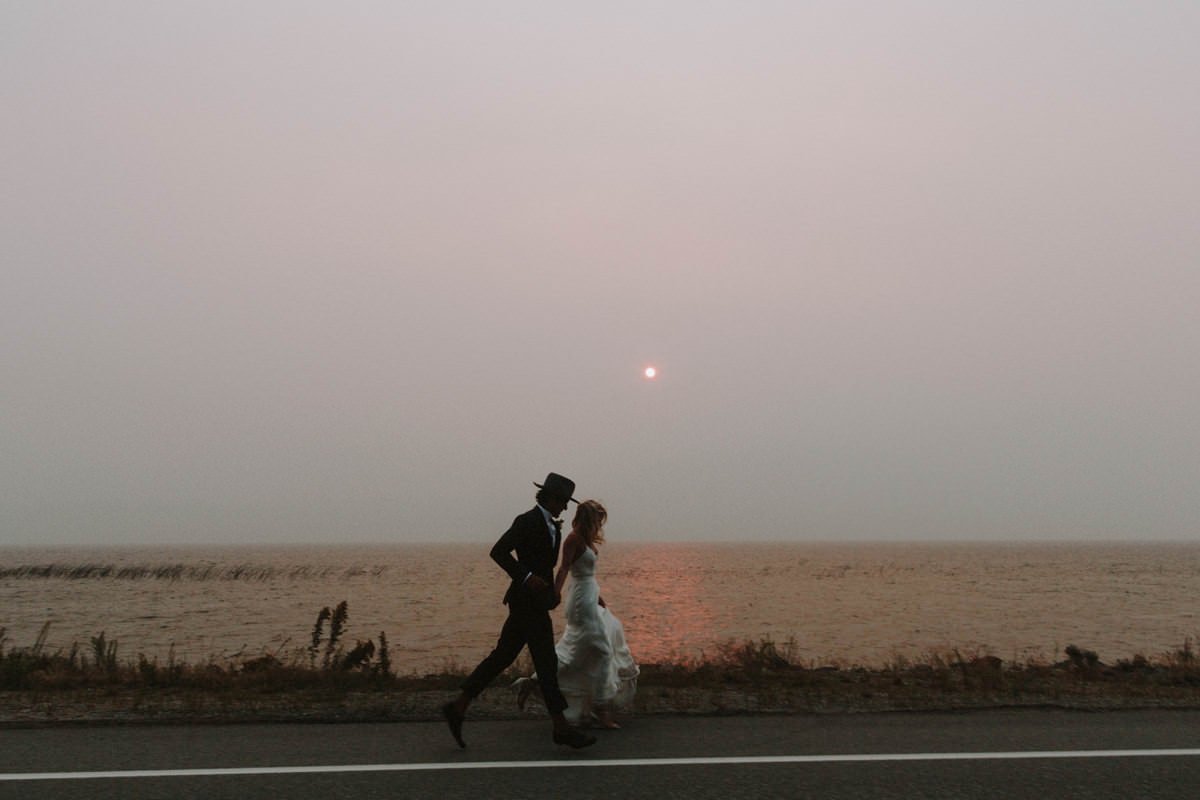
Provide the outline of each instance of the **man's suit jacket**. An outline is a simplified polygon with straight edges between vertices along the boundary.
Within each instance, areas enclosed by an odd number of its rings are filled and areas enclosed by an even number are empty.
[[[516,517],[510,527],[493,546],[489,556],[513,579],[504,597],[504,603],[509,604],[511,608],[524,607],[548,610],[554,606],[553,595],[554,569],[557,562],[561,543],[561,532],[557,532],[551,541],[550,529],[540,508],[536,507]],[[525,586],[525,579],[531,573],[541,578],[550,588],[538,597]]]

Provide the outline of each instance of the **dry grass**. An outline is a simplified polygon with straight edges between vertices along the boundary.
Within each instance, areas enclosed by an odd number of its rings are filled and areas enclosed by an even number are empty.
[[[172,649],[164,663],[139,653],[133,659],[121,659],[118,641],[108,639],[104,631],[91,639],[89,648],[82,649],[76,644],[66,651],[49,652],[45,647],[48,622],[30,648],[9,647],[5,630],[0,627],[0,690],[72,690],[104,687],[175,688],[213,690],[250,688],[265,691],[283,691],[321,687],[338,690],[391,686],[395,681],[386,633],[381,631],[377,639],[356,640],[348,647],[345,638],[349,614],[345,600],[332,611],[327,607],[320,610],[307,648],[284,652],[286,645],[250,656],[243,653],[194,665],[176,660]]]
[[[100,633],[85,647],[50,653],[45,648],[47,625],[30,647],[12,647],[0,628],[0,722],[55,721],[86,719],[435,719],[438,704],[461,683],[468,670],[453,661],[426,675],[395,675],[385,632],[373,639],[345,641],[350,610],[344,604],[321,610],[306,647],[190,663],[174,659],[122,658],[119,644]],[[1189,637],[1178,649],[1154,655],[1138,654],[1109,663],[1092,651],[1069,644],[1059,661],[1033,658],[1006,662],[988,653],[938,652],[915,661],[896,656],[890,663],[870,667],[802,660],[795,642],[749,641],[727,643],[711,655],[642,665],[635,713],[802,713],[952,709],[1018,706],[1051,706],[1099,709],[1159,706],[1200,709],[1200,662]],[[481,697],[472,712],[487,716],[518,715],[508,692],[494,688]],[[503,687],[533,670],[525,654],[494,686]]]

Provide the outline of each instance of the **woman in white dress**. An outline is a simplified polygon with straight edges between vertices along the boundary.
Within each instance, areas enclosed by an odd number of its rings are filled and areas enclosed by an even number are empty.
[[[607,608],[595,577],[600,545],[604,542],[603,528],[608,516],[605,508],[594,499],[579,504],[570,532],[563,542],[561,562],[555,580],[555,591],[561,594],[568,575],[572,578],[569,592],[565,597],[566,627],[556,646],[558,661],[558,685],[570,705],[564,714],[571,723],[578,724],[594,717],[604,728],[620,728],[613,718],[613,710],[630,708],[635,691],[639,670],[627,646],[622,624]],[[518,704],[523,709],[528,697],[537,689],[536,674],[530,678],[520,678],[514,685],[518,690]]]

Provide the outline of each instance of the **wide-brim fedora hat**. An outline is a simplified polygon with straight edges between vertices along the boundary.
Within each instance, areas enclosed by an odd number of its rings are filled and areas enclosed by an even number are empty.
[[[574,502],[578,504],[578,501],[572,496],[575,488],[575,484],[572,480],[554,472],[550,472],[542,483],[533,482],[537,488],[555,495],[566,501]]]

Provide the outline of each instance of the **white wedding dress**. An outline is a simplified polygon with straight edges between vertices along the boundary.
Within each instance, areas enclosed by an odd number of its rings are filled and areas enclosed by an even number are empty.
[[[570,568],[570,582],[564,603],[566,627],[556,646],[558,661],[558,684],[569,705],[564,714],[571,724],[586,722],[597,708],[617,710],[630,708],[635,693],[639,669],[628,648],[622,623],[605,608],[599,605],[600,591],[595,574],[598,555],[586,547]]]

